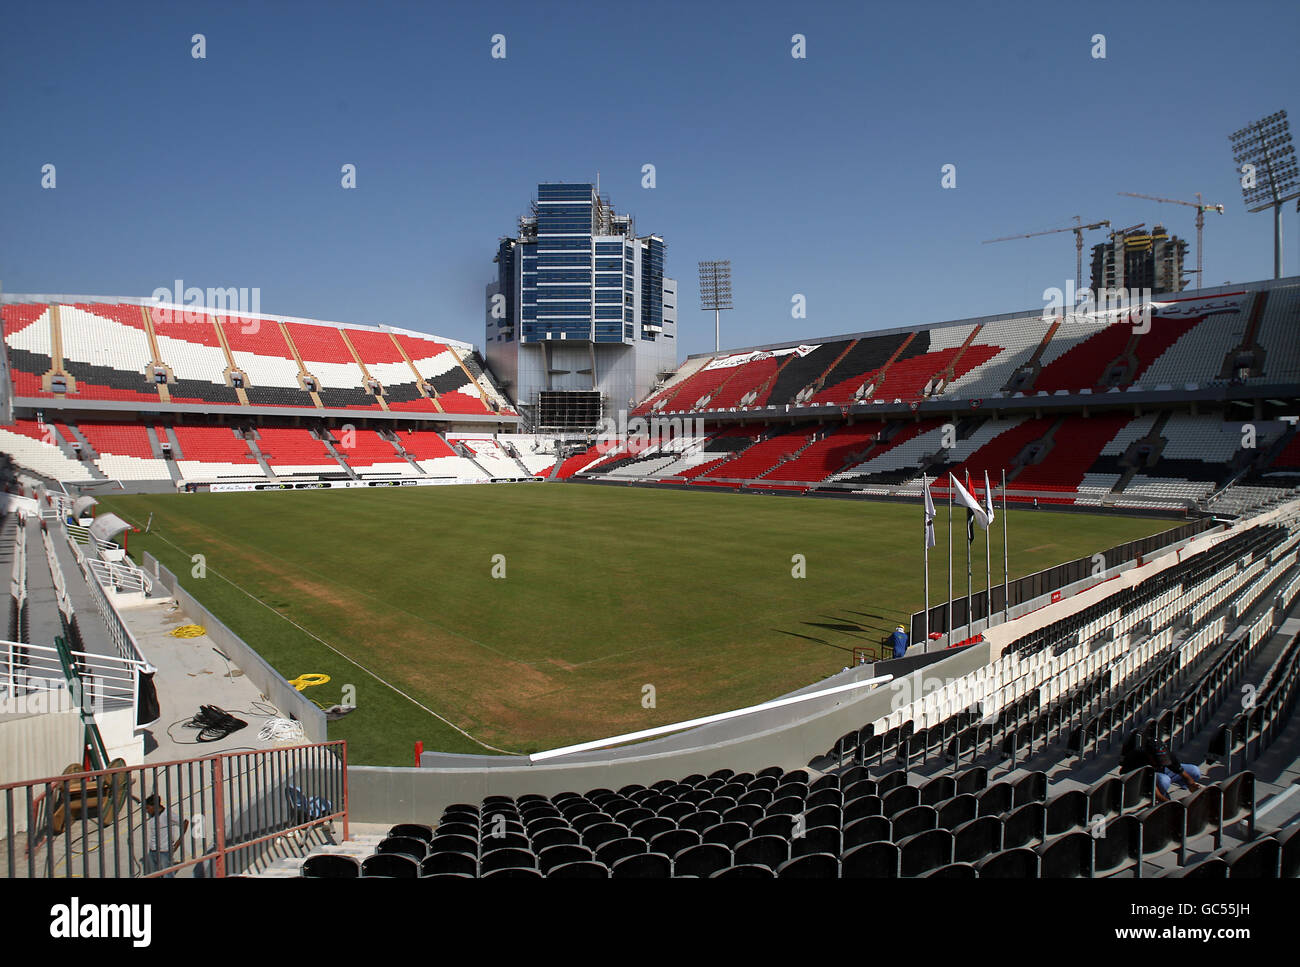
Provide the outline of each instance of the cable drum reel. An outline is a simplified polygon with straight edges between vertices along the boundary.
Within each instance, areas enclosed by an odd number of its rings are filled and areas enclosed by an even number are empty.
[[[305,673],[294,679],[288,681],[288,683],[300,692],[306,688],[326,684],[331,680],[329,675],[318,673]]]

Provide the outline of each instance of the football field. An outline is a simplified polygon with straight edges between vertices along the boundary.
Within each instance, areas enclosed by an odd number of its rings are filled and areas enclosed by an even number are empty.
[[[330,725],[330,738],[348,740],[350,762],[409,766],[415,739],[431,750],[467,753],[530,752],[755,704],[819,680],[850,664],[854,647],[879,649],[881,639],[922,606],[921,509],[905,504],[545,483],[351,490],[105,497],[100,507],[151,531],[128,535],[132,557],[151,551],[198,598],[287,678],[322,672],[332,679],[306,693],[323,706],[340,702],[344,686],[354,686],[357,710]],[[1008,517],[1013,578],[1175,526],[1167,520],[1012,509]],[[930,564],[933,603],[946,593],[947,507],[940,506]],[[965,595],[964,515],[955,515],[955,593]],[[991,530],[994,581],[1002,576],[1001,522]],[[984,533],[976,532],[975,583],[984,584]]]

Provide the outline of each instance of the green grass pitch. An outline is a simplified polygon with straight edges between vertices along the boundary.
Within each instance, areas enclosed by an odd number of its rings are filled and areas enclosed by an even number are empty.
[[[150,550],[184,585],[286,677],[325,672],[332,680],[307,692],[324,706],[340,701],[345,684],[355,686],[357,711],[330,725],[331,738],[347,739],[353,763],[409,765],[417,738],[429,749],[463,753],[532,752],[759,703],[821,679],[851,663],[853,647],[877,648],[882,637],[923,604],[920,505],[559,484],[520,484],[400,489],[108,497],[102,505],[142,528],[152,512],[152,530],[128,537],[133,557]],[[1167,520],[1012,509],[1008,517],[1013,577],[1169,528]],[[930,564],[933,603],[946,592],[947,507],[942,506]],[[964,515],[955,514],[955,593],[965,594]],[[992,528],[994,581],[1001,580],[1001,526]],[[975,586],[984,585],[983,534],[976,534]],[[192,577],[192,555],[204,555],[206,577]]]

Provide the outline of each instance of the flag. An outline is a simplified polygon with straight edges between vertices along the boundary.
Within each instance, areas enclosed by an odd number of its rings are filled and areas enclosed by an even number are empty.
[[[984,475],[985,479],[985,510],[988,520],[988,524],[992,523],[995,517],[990,485],[987,470]]]
[[[936,543],[934,528],[934,521],[936,514],[931,494],[929,481],[923,476],[924,510],[925,548],[934,547]]]
[[[955,493],[958,503],[966,507],[972,522],[978,522],[982,528],[987,528],[990,518],[987,512],[959,481],[950,473],[950,481]]]
[[[975,537],[974,518],[969,508],[967,511],[967,533],[968,545],[973,544]],[[968,469],[965,473],[965,489],[974,497],[974,492],[969,475]]]

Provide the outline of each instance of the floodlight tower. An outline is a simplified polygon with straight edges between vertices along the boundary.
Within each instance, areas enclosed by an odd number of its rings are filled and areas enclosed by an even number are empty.
[[[1282,278],[1282,204],[1300,197],[1300,173],[1297,169],[1295,155],[1285,109],[1251,124],[1230,135],[1237,171],[1241,178],[1243,198],[1249,212],[1257,212],[1272,207],[1274,211],[1274,278]]]
[[[701,309],[715,311],[715,352],[720,351],[720,311],[734,308],[732,300],[730,261],[702,261],[698,263],[700,288]]]

